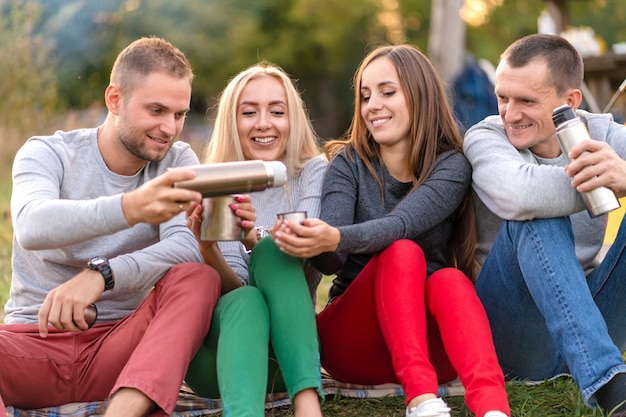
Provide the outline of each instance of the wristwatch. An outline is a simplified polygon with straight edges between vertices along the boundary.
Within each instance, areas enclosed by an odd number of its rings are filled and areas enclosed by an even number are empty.
[[[270,234],[268,230],[264,229],[266,228],[262,226],[257,226],[256,228],[255,226],[257,237],[257,241],[259,241],[264,237]]]
[[[105,285],[104,290],[105,291],[113,289],[115,283],[111,267],[107,258],[98,256],[90,259],[87,265],[89,269],[98,271],[103,275]]]

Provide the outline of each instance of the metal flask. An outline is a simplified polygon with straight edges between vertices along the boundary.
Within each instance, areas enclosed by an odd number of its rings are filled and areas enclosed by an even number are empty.
[[[175,183],[173,187],[184,188],[201,192],[203,197],[211,197],[265,190],[265,189],[284,185],[287,180],[287,173],[286,166],[280,161],[247,160],[243,161],[203,164],[177,168],[174,169],[190,169],[195,171],[197,175],[195,179]]]
[[[556,134],[563,152],[567,156],[572,147],[584,140],[591,140],[590,136],[586,127],[580,120],[573,109],[569,105],[564,105],[554,109],[552,118],[556,129]],[[612,191],[606,187],[599,187],[590,192],[581,193],[586,204],[588,211],[593,218],[616,209],[620,207],[620,203]]]

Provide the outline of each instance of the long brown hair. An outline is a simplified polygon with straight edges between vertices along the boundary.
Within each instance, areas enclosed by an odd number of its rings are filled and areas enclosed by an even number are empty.
[[[445,152],[452,150],[462,152],[462,138],[459,127],[452,114],[443,84],[431,62],[425,55],[412,45],[379,46],[369,53],[362,62],[355,74],[353,84],[355,93],[353,118],[350,127],[342,139],[326,142],[324,149],[329,159],[343,148],[347,157],[354,151],[362,159],[383,192],[383,180],[373,167],[372,160],[378,160],[384,165],[380,153],[380,147],[369,132],[361,115],[362,98],[361,81],[364,69],[373,61],[381,57],[388,57],[395,67],[412,116],[409,135],[412,140],[409,151],[405,156],[405,163],[413,175],[414,189],[420,186],[429,176],[438,156]],[[476,228],[471,193],[468,192],[454,214],[453,232],[448,248],[448,261],[473,279],[477,270],[474,255],[476,247]]]

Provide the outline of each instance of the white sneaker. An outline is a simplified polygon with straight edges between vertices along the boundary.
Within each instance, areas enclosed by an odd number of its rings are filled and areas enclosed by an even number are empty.
[[[406,417],[450,417],[450,409],[444,401],[440,398],[436,398],[422,402],[419,406],[411,408],[410,411],[407,407],[406,413]]]
[[[487,411],[489,412],[485,413],[483,417],[510,417],[504,413],[500,411]]]

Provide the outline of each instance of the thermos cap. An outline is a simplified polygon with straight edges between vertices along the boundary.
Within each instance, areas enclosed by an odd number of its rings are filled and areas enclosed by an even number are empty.
[[[266,167],[272,170],[273,178],[273,186],[275,187],[283,185],[287,182],[287,169],[283,162],[277,161],[265,161]]]
[[[577,118],[575,111],[568,105],[563,105],[554,109],[552,117],[555,128],[562,124],[566,122]]]

